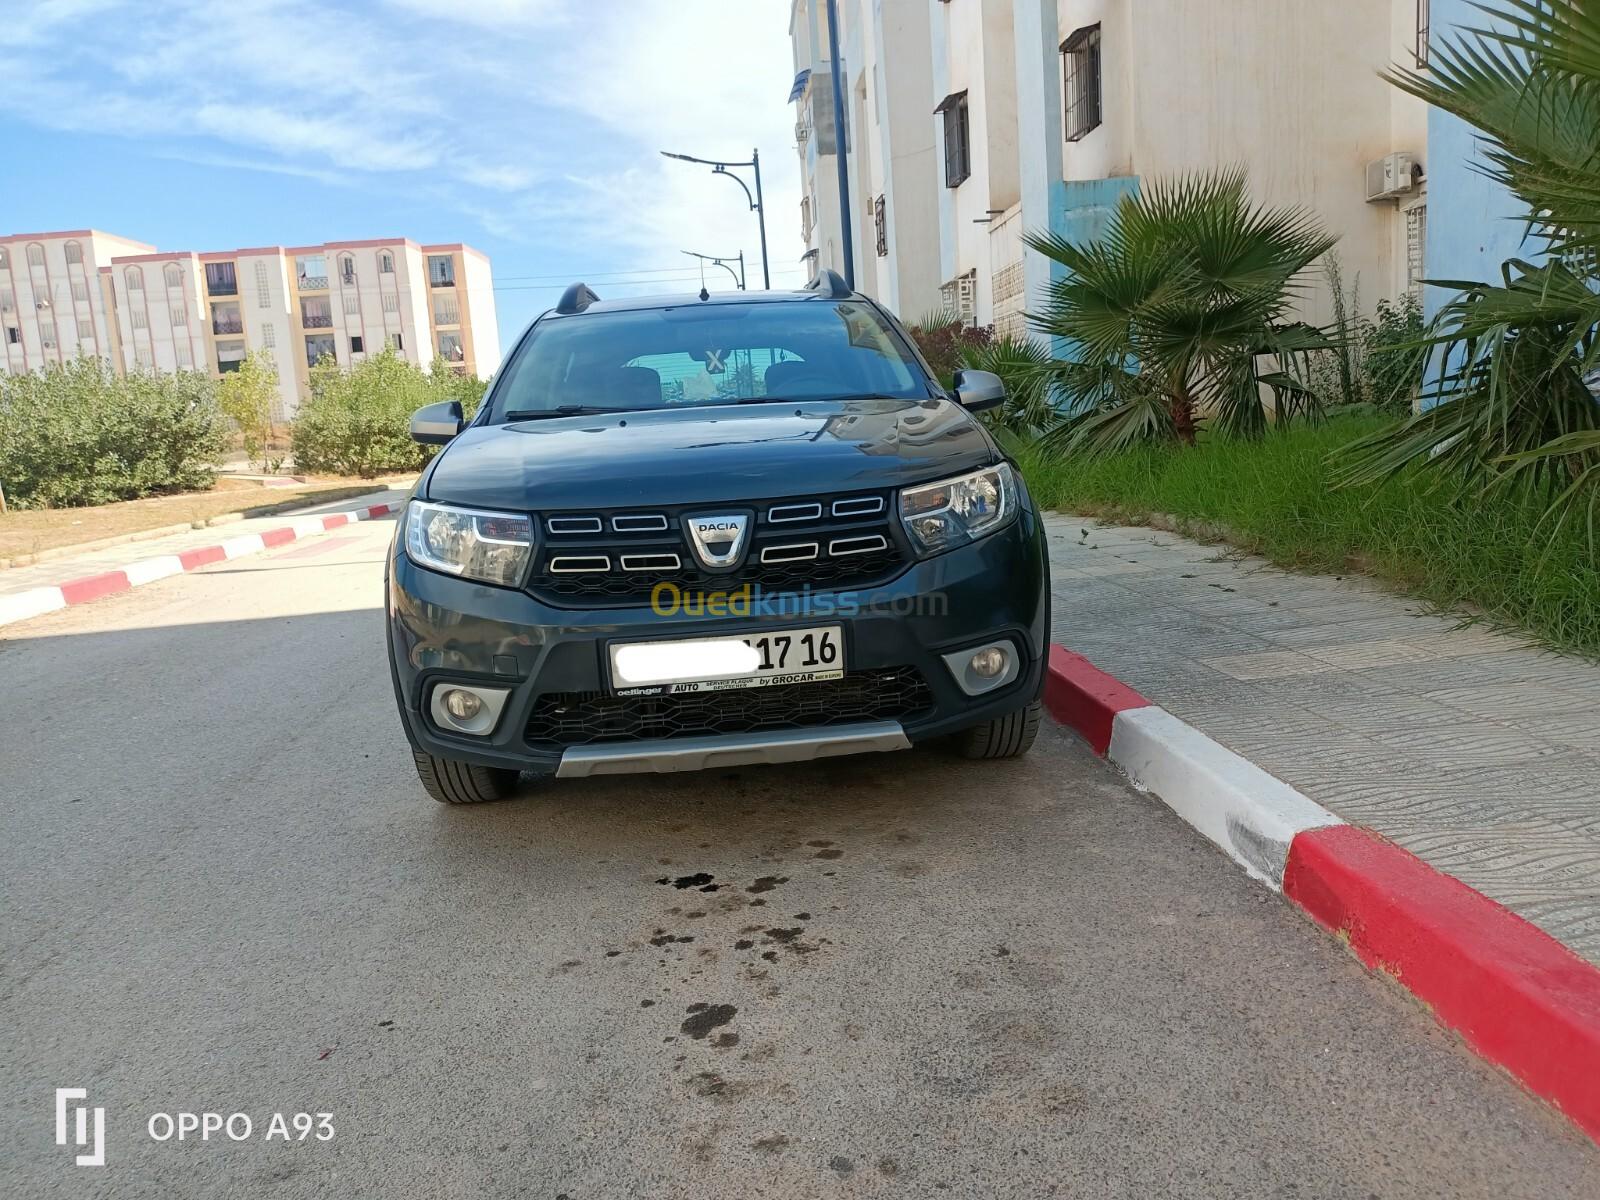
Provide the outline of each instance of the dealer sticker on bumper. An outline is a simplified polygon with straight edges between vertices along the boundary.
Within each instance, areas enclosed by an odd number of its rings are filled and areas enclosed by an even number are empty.
[[[842,632],[838,625],[729,636],[618,644],[609,647],[612,689],[618,695],[639,696],[703,692],[839,679],[846,673]]]

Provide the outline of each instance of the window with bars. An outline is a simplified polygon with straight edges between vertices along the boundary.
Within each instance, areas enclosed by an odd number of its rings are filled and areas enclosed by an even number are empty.
[[[359,315],[360,311],[360,307],[359,296],[354,292],[346,292],[343,297],[343,309],[345,314],[352,316]]]
[[[82,263],[82,253],[81,244],[76,241],[68,241],[64,246],[65,261],[70,265],[78,265]]]
[[[168,263],[163,269],[166,287],[173,288],[182,287],[182,269],[175,263]]]
[[[192,367],[193,361],[190,347],[187,341],[180,340],[175,345],[175,354],[177,366],[182,369],[188,369]]]
[[[71,282],[71,294],[75,302],[82,303],[88,303],[88,288],[86,280],[82,278],[74,278]]]
[[[34,267],[43,267],[45,263],[45,252],[43,246],[38,243],[30,243],[25,250],[28,264]]]
[[[1061,45],[1065,102],[1064,123],[1066,141],[1077,141],[1102,124],[1101,27],[1097,24],[1075,30]]]
[[[873,215],[877,255],[885,258],[888,254],[886,210],[886,197],[881,193],[873,203]]]
[[[398,296],[396,292],[390,291],[384,291],[382,298],[382,307],[385,312],[397,313],[399,311]]]
[[[1423,296],[1423,282],[1425,274],[1425,262],[1427,205],[1419,204],[1405,210],[1406,236],[1406,260],[1407,288],[1411,295],[1421,303]]]
[[[956,188],[971,175],[970,117],[967,91],[963,91],[946,97],[935,111],[942,115],[945,165],[945,185],[949,188]]]

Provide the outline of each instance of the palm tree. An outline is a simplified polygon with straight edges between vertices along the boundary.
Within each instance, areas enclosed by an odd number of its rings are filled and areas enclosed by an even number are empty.
[[[1600,4],[1592,0],[1497,0],[1478,6],[1490,21],[1432,47],[1427,71],[1397,67],[1386,76],[1396,85],[1478,128],[1487,172],[1525,203],[1530,230],[1550,254],[1542,265],[1517,260],[1504,264],[1502,282],[1429,281],[1461,293],[1442,307],[1425,335],[1436,365],[1422,393],[1422,411],[1399,427],[1353,445],[1342,482],[1374,482],[1417,462],[1453,468],[1465,489],[1520,488],[1545,495],[1558,522],[1587,507],[1591,530],[1600,492],[1600,409],[1593,382],[1600,367],[1600,271]]]
[[[1040,368],[1071,416],[1045,440],[1063,448],[1102,453],[1152,439],[1193,443],[1203,420],[1237,436],[1259,436],[1268,425],[1261,389],[1272,389],[1280,422],[1318,412],[1316,396],[1287,369],[1295,357],[1332,346],[1321,331],[1288,320],[1303,271],[1335,244],[1315,217],[1299,208],[1265,210],[1251,204],[1243,170],[1185,176],[1122,198],[1101,239],[1081,245],[1056,235],[1031,235],[1028,245],[1066,269],[1065,277],[1052,284],[1042,313],[1029,315],[1037,330],[1069,346],[1068,356]]]

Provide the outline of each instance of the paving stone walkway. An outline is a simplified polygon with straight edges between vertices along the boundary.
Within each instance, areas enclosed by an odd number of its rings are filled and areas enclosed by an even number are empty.
[[[1048,517],[1054,600],[1053,638],[1346,819],[1375,830],[1510,908],[1600,966],[1600,665],[1543,651],[1512,636],[1461,623],[1360,579],[1298,575],[1172,534],[1056,514]]]

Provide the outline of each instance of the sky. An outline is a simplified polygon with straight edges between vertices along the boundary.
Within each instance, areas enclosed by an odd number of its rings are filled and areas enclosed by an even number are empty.
[[[503,345],[579,278],[602,296],[699,289],[700,266],[681,251],[745,257],[751,285],[760,287],[758,225],[739,186],[704,167],[664,159],[660,149],[735,161],[761,150],[773,287],[801,286],[798,164],[794,147],[788,0],[205,0],[12,0],[0,25],[0,234],[95,227],[171,250],[205,251],[406,236],[420,243],[467,242],[491,257]],[[704,279],[713,292],[733,286],[727,273],[710,267]]]

